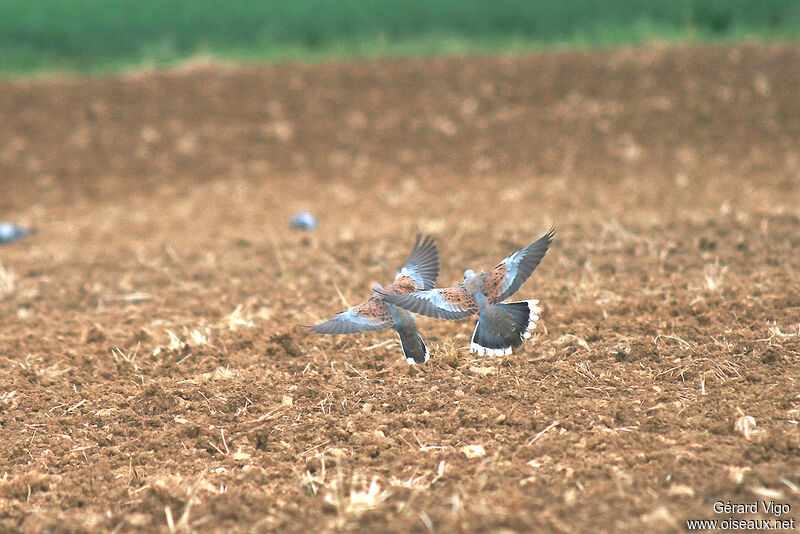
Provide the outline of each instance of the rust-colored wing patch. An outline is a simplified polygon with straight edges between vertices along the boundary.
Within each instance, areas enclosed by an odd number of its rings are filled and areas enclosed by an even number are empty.
[[[408,276],[400,276],[393,282],[389,288],[389,292],[397,294],[405,294],[415,292],[419,290],[418,286],[414,279]]]
[[[507,268],[505,264],[501,263],[483,275],[484,279],[483,292],[491,303],[497,303],[497,298],[502,292],[503,284],[507,274]]]
[[[373,297],[371,299],[353,308],[354,315],[376,320],[376,322],[385,323],[392,323],[394,322],[389,311],[389,304],[382,299],[383,298]]]

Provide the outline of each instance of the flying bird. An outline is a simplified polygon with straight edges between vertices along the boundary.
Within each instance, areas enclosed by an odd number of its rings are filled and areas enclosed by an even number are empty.
[[[508,256],[491,269],[477,274],[471,270],[465,270],[463,281],[455,287],[440,288],[400,294],[387,292],[381,294],[388,303],[420,315],[447,320],[458,320],[475,314],[479,315],[470,343],[470,353],[476,352],[480,355],[499,356],[512,353],[513,349],[522,345],[523,340],[531,337],[530,330],[535,329],[541,310],[538,299],[501,303],[517,291],[530,276],[544,257],[554,238],[555,232],[554,226],[542,237],[530,245]]]
[[[393,328],[398,334],[406,361],[412,365],[427,362],[430,356],[428,348],[418,331],[413,315],[407,311],[392,305],[387,301],[385,295],[400,295],[433,288],[439,272],[439,258],[438,249],[432,237],[418,235],[414,247],[408,260],[397,272],[394,282],[386,289],[377,284],[373,289],[373,296],[365,302],[347,309],[329,320],[310,327],[312,331],[321,334],[349,334]]]

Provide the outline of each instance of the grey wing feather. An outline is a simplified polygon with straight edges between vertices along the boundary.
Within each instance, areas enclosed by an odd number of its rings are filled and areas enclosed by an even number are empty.
[[[552,242],[555,234],[555,229],[553,226],[546,234],[530,245],[512,254],[500,262],[496,268],[503,266],[505,267],[505,275],[500,288],[500,293],[494,302],[501,302],[515,293],[530,276],[544,257]]]
[[[329,320],[310,327],[311,330],[319,334],[350,334],[362,332],[382,330],[393,326],[393,322],[382,320],[378,318],[363,315],[358,313],[356,307],[352,307],[338,314],[333,318]]]
[[[427,290],[433,288],[439,273],[439,255],[437,246],[431,235],[417,235],[415,246],[407,262],[396,274],[396,279],[403,276],[407,276],[413,279],[419,288]]]
[[[442,293],[442,288],[405,294],[383,294],[383,298],[388,302],[412,313],[439,319],[454,320],[465,318],[477,312],[477,304],[473,307],[445,298]],[[471,295],[465,293],[466,298],[470,301],[474,300]],[[453,291],[457,288],[444,288],[445,291]]]

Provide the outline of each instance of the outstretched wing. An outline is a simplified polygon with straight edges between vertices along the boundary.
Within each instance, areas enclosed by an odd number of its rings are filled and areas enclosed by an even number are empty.
[[[551,245],[556,229],[552,227],[546,234],[530,245],[508,256],[490,271],[486,283],[486,296],[494,303],[502,302],[516,292],[530,276],[539,264]]]
[[[410,312],[439,319],[454,320],[461,319],[477,313],[478,305],[475,298],[460,285],[455,287],[434,289],[405,294],[392,294],[384,293],[383,298],[388,302]]]
[[[333,318],[329,320],[310,327],[313,332],[320,334],[351,334],[361,332],[382,330],[393,326],[394,322],[387,305],[382,299],[375,297],[357,306],[352,307],[340,313]]]
[[[396,291],[405,293],[422,289],[425,290],[433,288],[439,272],[439,258],[438,249],[432,237],[428,235],[417,235],[415,245],[407,262],[397,273],[392,288]]]

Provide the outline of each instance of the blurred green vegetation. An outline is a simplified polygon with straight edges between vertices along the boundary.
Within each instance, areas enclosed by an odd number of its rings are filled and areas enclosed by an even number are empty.
[[[800,35],[800,0],[572,0],[550,1],[492,0],[35,0],[0,0],[0,72],[23,73],[43,69],[62,69],[96,73],[138,63],[170,64],[200,53],[239,60],[274,59],[303,59],[389,55],[417,55],[527,49],[544,46],[599,46],[657,40],[682,40],[791,39]]]

